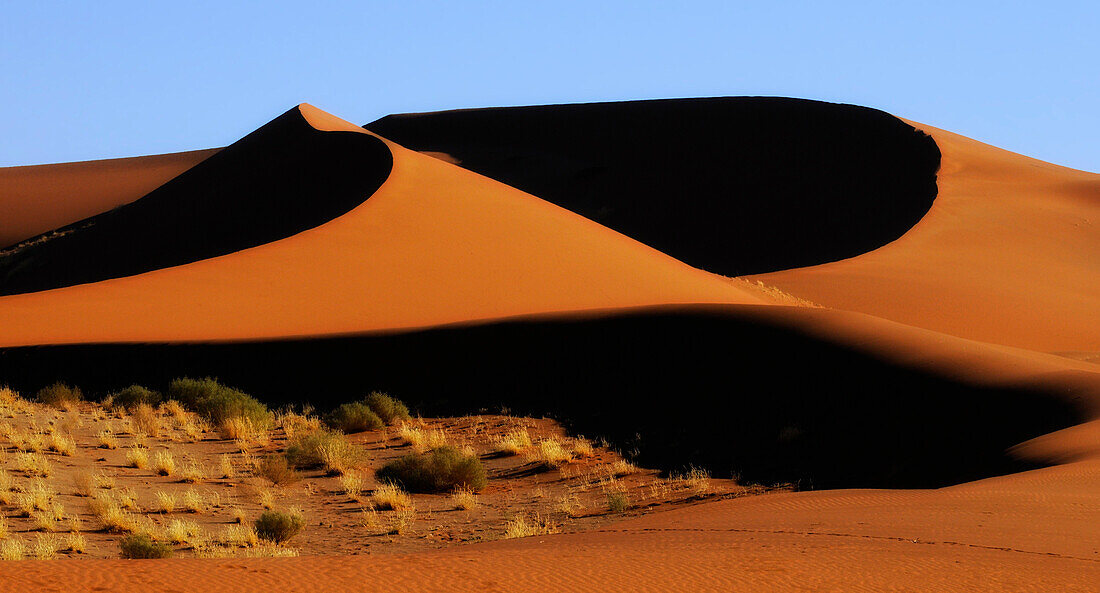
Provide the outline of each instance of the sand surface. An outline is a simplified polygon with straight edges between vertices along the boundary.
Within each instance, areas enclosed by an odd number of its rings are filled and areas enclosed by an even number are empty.
[[[151,156],[44,165],[0,168],[0,248],[69,224],[138,199],[177,175],[194,166],[221,149],[208,149]]]
[[[875,251],[839,262],[751,277],[827,307],[861,312],[970,339],[1042,351],[1096,351],[1100,342],[1100,187],[1100,175],[1068,169],[1005,151],[952,133],[921,124],[913,124],[933,136],[943,153],[937,196],[929,213],[903,237]]]
[[[6,590],[93,590],[256,591],[354,591],[380,587],[397,591],[671,591],[1095,591],[1100,578],[1100,535],[1095,530],[1100,514],[1094,493],[1100,489],[1100,462],[1091,461],[932,491],[847,490],[775,494],[709,503],[628,520],[592,532],[541,536],[404,555],[235,560],[217,560],[24,562],[5,581]]]
[[[224,256],[120,279],[48,291],[0,298],[0,346],[92,342],[218,340],[327,335],[426,326],[535,313],[692,302],[764,303],[762,298],[565,210],[504,185],[430,157],[390,144],[395,159],[391,176],[371,198],[346,215],[289,238]],[[306,105],[307,118],[319,129],[368,132]]]
[[[255,339],[349,334],[502,318],[671,304],[714,303],[752,310],[763,319],[965,382],[1021,385],[1061,394],[1095,413],[1100,406],[1100,366],[1049,352],[1100,352],[1100,176],[1036,161],[923,125],[943,151],[938,196],[929,214],[899,240],[849,260],[749,278],[833,310],[778,306],[766,293],[701,271],[554,205],[440,160],[388,143],[395,157],[392,175],[374,196],[344,216],[280,241],[192,264],[81,286],[0,298],[0,347],[73,343]],[[348,591],[384,587],[388,590],[795,591],[1100,591],[1100,425],[1095,420],[1020,444],[1017,454],[1063,465],[934,490],[844,490],[767,495],[659,512],[589,532],[527,538],[398,555],[292,559],[38,562],[0,565],[0,590]],[[24,217],[0,238],[17,240],[81,216],[73,206]],[[361,129],[305,105],[302,112],[318,130]],[[186,167],[186,154],[150,171],[142,183],[154,186]],[[103,208],[104,195],[90,193],[83,213]],[[81,176],[101,173],[94,164],[81,164]]]

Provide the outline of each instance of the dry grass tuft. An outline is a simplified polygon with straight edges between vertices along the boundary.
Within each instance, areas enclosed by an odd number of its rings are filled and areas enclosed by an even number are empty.
[[[526,429],[522,428],[518,428],[510,431],[504,435],[494,443],[493,451],[499,455],[505,455],[509,456],[521,454],[531,447],[533,443]]]
[[[372,494],[370,500],[374,507],[380,510],[400,510],[414,507],[413,502],[411,497],[396,485],[386,483],[379,486]]]
[[[155,496],[155,510],[160,513],[167,514],[173,513],[177,507],[177,502],[175,496],[165,491],[158,491]]]
[[[460,487],[455,489],[451,496],[451,501],[456,509],[469,510],[478,506],[478,496],[471,488],[465,487]]]
[[[175,475],[176,469],[176,463],[173,454],[168,450],[158,451],[154,456],[153,463],[154,470],[158,475],[167,476]]]
[[[127,452],[126,456],[127,466],[139,469],[146,469],[149,465],[149,457],[148,452],[146,449],[136,446],[132,446]]]
[[[544,520],[540,515],[536,514],[533,518],[529,519],[523,516],[516,516],[505,524],[505,538],[518,538],[556,533],[560,530],[559,526],[553,523],[548,520]]]

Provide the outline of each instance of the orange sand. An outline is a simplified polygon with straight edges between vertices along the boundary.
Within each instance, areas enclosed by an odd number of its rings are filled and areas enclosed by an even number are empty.
[[[766,495],[710,503],[624,521],[595,532],[529,537],[413,554],[279,559],[130,561],[119,560],[23,562],[3,575],[0,590],[130,591],[169,590],[184,592],[232,591],[359,591],[380,588],[390,591],[904,591],[1095,592],[1100,581],[1100,510],[1095,493],[1100,491],[1100,460],[1045,469],[938,490],[912,491],[847,490]]]
[[[375,194],[351,212],[321,226],[280,241],[220,257],[130,277],[48,291],[0,298],[0,346],[91,342],[198,341],[328,335],[425,326],[537,313],[691,302],[763,303],[761,298],[568,211],[482,176],[390,143],[395,158],[391,176]],[[317,129],[368,132],[305,104],[303,113]]]
[[[1100,175],[1073,170],[1035,160],[922,124],[913,124],[933,136],[943,153],[938,195],[929,213],[902,238],[875,251],[843,261],[752,277],[824,306],[862,312],[961,337],[1049,352],[1100,350]]]
[[[209,149],[152,156],[45,165],[0,168],[0,248],[69,224],[136,200],[220,150]]]
[[[81,342],[201,340],[342,334],[524,315],[697,303],[725,304],[733,310],[966,382],[1038,386],[1058,391],[1100,413],[1100,366],[1042,352],[1097,352],[1100,333],[1100,177],[1029,159],[923,125],[944,152],[938,197],[927,217],[899,240],[870,253],[841,262],[759,276],[764,283],[837,310],[755,305],[772,301],[757,293],[695,269],[567,211],[434,158],[393,146],[394,172],[375,196],[345,216],[290,238],[222,257],[116,280],[0,299],[0,346]],[[1100,420],[1034,439],[1015,448],[1024,457],[1071,462],[1064,465],[936,490],[897,491],[851,490],[782,494],[723,501],[633,519],[596,532],[535,537],[403,555],[295,559],[38,562],[0,565],[0,590],[353,591],[384,587],[394,591],[824,591],[1098,591],[1100,578]],[[302,113],[320,130],[362,130],[306,105]]]

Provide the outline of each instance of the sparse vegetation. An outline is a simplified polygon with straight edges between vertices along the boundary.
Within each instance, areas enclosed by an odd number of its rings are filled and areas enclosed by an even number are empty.
[[[467,487],[476,491],[483,489],[487,483],[486,473],[480,461],[476,457],[466,456],[453,447],[445,446],[433,450],[426,454],[411,454],[385,465],[375,473],[379,481],[387,481],[401,486],[409,491],[431,493],[450,491],[457,487]]]
[[[256,474],[268,480],[274,485],[285,485],[294,483],[300,480],[301,476],[289,463],[286,456],[278,454],[272,454],[264,457],[256,467]]]
[[[391,425],[397,422],[411,419],[408,408],[403,402],[385,393],[376,391],[371,393],[364,399],[364,403],[386,424]]]
[[[38,390],[35,399],[40,403],[57,408],[68,409],[77,404],[83,400],[83,395],[81,391],[78,387],[71,386],[62,382],[58,382]]]
[[[385,483],[377,488],[372,494],[371,501],[374,507],[380,510],[400,510],[413,507],[412,498],[399,487],[393,484]]]
[[[364,456],[361,449],[349,441],[343,433],[321,430],[300,437],[286,449],[286,459],[297,468],[322,467],[328,475],[341,475],[357,466]]]
[[[341,404],[326,416],[325,421],[329,427],[347,434],[379,429],[384,426],[383,420],[365,403],[357,402]]]
[[[465,510],[473,509],[478,506],[478,496],[470,487],[459,487],[451,494],[451,499],[456,509]]]
[[[272,416],[267,406],[242,391],[223,385],[215,379],[207,377],[203,379],[180,378],[172,381],[167,396],[178,401],[211,421],[215,426],[220,427],[230,419],[242,418],[247,420],[253,429],[264,430],[271,426]]]
[[[151,536],[147,534],[132,534],[119,539],[120,557],[126,559],[153,559],[168,558],[172,556],[173,552],[171,547],[165,544],[155,542]]]
[[[289,512],[266,511],[255,521],[255,531],[261,539],[280,544],[290,540],[300,532],[305,524],[301,513]]]
[[[162,400],[161,394],[140,385],[135,384],[113,393],[109,395],[111,406],[132,411],[139,405],[155,406],[159,405]]]
[[[507,523],[505,527],[505,538],[518,538],[556,533],[559,529],[557,525],[552,523],[548,520],[544,519],[539,515],[534,516],[536,517],[530,519],[523,516],[516,516]]]

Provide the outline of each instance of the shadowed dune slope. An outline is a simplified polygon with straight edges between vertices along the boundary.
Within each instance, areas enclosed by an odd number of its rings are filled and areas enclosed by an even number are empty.
[[[147,198],[118,211],[137,223],[145,219],[136,214],[147,200],[155,223],[175,238],[172,244],[151,236],[152,245],[99,235],[87,246],[106,258],[103,262],[57,238],[56,262],[29,261],[34,268],[18,277],[62,279],[85,273],[74,261],[118,270],[121,265],[212,255],[206,248],[251,247],[239,238],[269,237],[287,221],[265,215],[265,196],[254,194],[255,187],[241,180],[240,193],[218,192],[226,202],[213,205],[247,218],[202,222],[222,234],[187,235],[188,227],[163,218],[166,211],[194,217],[189,200],[206,200],[202,190],[218,190],[222,171],[214,167],[237,154],[278,154],[286,139],[284,127],[324,144],[339,143],[368,158],[336,161],[344,178],[332,180],[311,174],[287,179],[277,171],[252,169],[264,184],[263,172],[288,185],[278,197],[287,208],[301,208],[311,216],[324,208],[310,179],[325,187],[361,188],[365,194],[341,197],[341,208],[356,203],[352,211],[289,237],[218,257],[94,283],[0,298],[0,346],[91,342],[262,339],[340,334],[435,325],[525,314],[672,303],[709,302],[757,303],[763,301],[721,278],[696,269],[561,208],[453,165],[380,141],[366,131],[307,105],[293,110],[248,139],[247,151],[226,149],[153,194],[187,183],[193,191],[175,196],[180,202]],[[380,159],[374,145],[393,155],[391,173],[372,196]],[[279,146],[266,147],[265,139],[280,140]],[[318,163],[319,170],[331,170],[332,164]],[[98,221],[85,232],[104,227]],[[154,250],[153,256],[130,252]]]
[[[209,149],[150,156],[43,165],[0,168],[0,249],[10,245],[136,200],[220,150]]]
[[[697,267],[725,275],[766,272],[827,262],[864,253],[898,238],[922,218],[935,197],[939,153],[934,141],[888,113],[862,107],[786,98],[732,97],[479,109],[387,116],[364,127],[409,148],[429,152],[583,215]]]
[[[1100,175],[1069,169],[1018,155],[948,132],[917,124],[935,138],[943,153],[938,196],[929,214],[901,239],[875,251],[851,259],[809,268],[784,271],[753,278],[829,307],[857,311],[966,338],[1049,352],[1075,351],[1093,353],[1100,351]]]
[[[319,225],[358,206],[380,186],[390,172],[392,157],[384,143],[370,135],[345,131],[329,132],[316,129],[307,122],[298,108],[294,108],[237,142],[215,154],[139,200],[55,231],[57,236],[32,240],[8,250],[0,259],[0,294],[31,292],[137,274],[217,256],[280,239]]]
[[[990,347],[862,315],[818,309],[769,306],[693,305],[593,312],[571,316],[554,315],[418,331],[342,338],[222,344],[103,345],[15,348],[0,351],[0,378],[26,390],[60,378],[102,393],[136,381],[162,387],[175,376],[217,376],[273,402],[297,402],[306,394],[326,394],[311,402],[322,408],[357,397],[364,388],[389,390],[427,414],[462,414],[505,406],[519,413],[552,414],[583,435],[605,437],[649,467],[679,469],[692,462],[726,475],[734,471],[749,481],[799,481],[804,487],[937,486],[1018,470],[1100,448],[1096,443],[1067,434],[1048,442],[1039,454],[1008,448],[1100,415],[1100,376],[1093,365],[1009,348]]]

